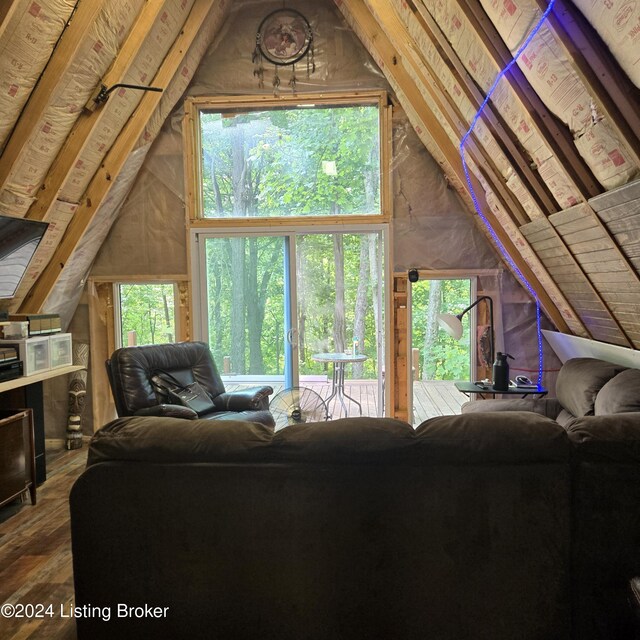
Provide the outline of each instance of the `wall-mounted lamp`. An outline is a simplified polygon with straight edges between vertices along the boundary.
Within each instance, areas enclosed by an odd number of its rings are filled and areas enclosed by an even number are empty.
[[[486,300],[489,308],[489,341],[490,345],[489,364],[491,365],[494,360],[494,332],[493,303],[492,299],[488,296],[480,296],[477,300],[470,305],[457,315],[445,313],[437,315],[437,320],[439,325],[445,332],[456,340],[460,340],[463,333],[463,329],[461,320],[464,315],[482,301]]]
[[[408,272],[408,278],[410,282],[414,283],[418,281],[419,279],[419,273],[417,269],[410,269]]]
[[[118,83],[108,88],[105,84],[101,84],[100,88],[96,90],[88,102],[84,107],[91,111],[96,110],[96,107],[106,103],[112,91],[118,88],[125,88],[145,91],[162,92],[163,88],[141,85],[137,85],[122,83]]]

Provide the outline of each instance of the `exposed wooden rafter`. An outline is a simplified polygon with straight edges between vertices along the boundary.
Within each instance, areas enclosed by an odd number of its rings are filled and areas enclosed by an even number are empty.
[[[544,139],[584,200],[599,194],[602,189],[589,167],[579,154],[575,146],[569,129],[552,114],[534,90],[518,65],[512,65],[507,78],[515,94],[529,114]],[[512,58],[510,51],[502,40],[497,30],[484,11],[478,0],[455,0],[460,8],[478,34],[487,52],[500,68],[504,68]]]
[[[531,195],[543,212],[547,214],[552,213],[558,210],[558,206],[548,188],[538,173],[531,168],[532,161],[527,152],[521,146],[514,133],[504,122],[499,113],[496,113],[490,102],[483,108],[483,118],[497,142],[501,144],[501,150],[511,162],[514,170],[520,178],[523,184],[528,185]],[[471,103],[477,110],[483,102],[486,96],[470,75],[462,62],[435,21],[422,2],[415,3],[410,0],[406,3],[411,9],[426,35],[446,62],[457,81]]]
[[[465,201],[470,203],[470,195],[466,188],[466,180],[457,150],[440,124],[431,111],[417,87],[397,58],[397,50],[384,33],[363,0],[336,0],[348,21],[382,68],[390,82],[396,86],[396,93],[405,98],[410,108],[421,119],[423,128],[418,133],[423,138],[428,133],[432,148],[436,147],[435,159],[440,163]],[[476,193],[496,234],[520,271],[537,292],[542,307],[559,330],[568,331],[567,324],[547,291],[552,290],[562,297],[550,278],[546,277],[544,286],[523,258],[512,240],[500,225],[484,199],[484,193],[477,179],[472,177]],[[571,308],[567,302],[566,307]]]
[[[27,214],[28,218],[40,220],[45,219],[69,173],[75,165],[93,131],[97,127],[104,112],[98,107],[95,111],[83,110],[51,167],[37,195]],[[122,82],[135,60],[137,53],[150,31],[164,6],[162,2],[148,2],[144,6],[121,48],[113,64],[102,80],[103,85],[109,87]]]
[[[406,65],[407,71],[423,95],[427,95],[440,111],[449,126],[460,140],[468,129],[468,125],[457,106],[447,99],[448,95],[435,75],[431,73],[417,47],[410,44],[411,38],[406,28],[388,2],[379,2],[366,0],[365,2],[376,20],[396,49],[398,66]],[[523,224],[529,219],[522,205],[506,185],[506,182],[489,154],[478,139],[475,130],[468,139],[466,150],[469,156],[478,167],[483,176],[516,224]]]
[[[41,119],[49,103],[50,98],[67,70],[72,65],[78,51],[85,41],[96,18],[104,4],[103,0],[92,0],[79,3],[73,18],[62,35],[40,80],[35,87],[17,122],[12,134],[5,147],[0,165],[0,188],[3,188],[11,177],[12,171],[21,153],[29,143],[34,124]]]
[[[588,89],[608,123],[620,140],[625,142],[635,164],[640,168],[640,140],[637,133],[640,122],[638,114],[637,91],[635,100],[618,84],[618,79],[611,74],[605,73],[598,75],[595,70],[585,58],[584,54],[594,50],[595,34],[591,39],[591,44],[586,46],[588,39],[576,21],[576,17],[562,0],[557,1],[548,17],[549,28],[556,37],[562,48],[563,52],[572,63],[579,77]],[[597,58],[605,60],[608,56],[602,52],[598,55],[590,55],[590,61],[593,65]],[[547,3],[543,0],[536,0],[542,11],[546,9]],[[597,66],[603,69],[603,62]],[[582,48],[577,47],[581,42]]]
[[[94,175],[78,208],[52,258],[31,289],[20,307],[20,312],[36,312],[40,310],[61,274],[65,264],[89,226],[100,204],[113,185],[115,180],[138,141],[162,97],[162,93],[146,92],[106,156],[98,172]],[[214,0],[195,0],[183,27],[163,61],[152,82],[153,86],[166,87],[178,70],[200,27],[214,4]]]

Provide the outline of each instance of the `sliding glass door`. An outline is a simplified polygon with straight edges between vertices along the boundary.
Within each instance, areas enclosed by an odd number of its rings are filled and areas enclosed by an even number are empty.
[[[288,238],[280,236],[235,236],[208,237],[203,240],[205,276],[204,307],[206,322],[203,333],[209,343],[216,363],[223,375],[242,380],[250,377],[284,382],[285,360],[285,337],[290,327],[290,319],[285,311]]]
[[[382,411],[382,378],[384,350],[383,279],[383,228],[372,231],[317,231],[309,228],[272,232],[213,234],[209,232],[194,233],[195,291],[199,304],[195,333],[210,344],[216,362],[226,384],[269,383],[277,389],[298,386],[310,387],[330,401],[329,412],[334,418],[343,415],[379,415]],[[337,366],[343,377],[337,381],[334,375]]]

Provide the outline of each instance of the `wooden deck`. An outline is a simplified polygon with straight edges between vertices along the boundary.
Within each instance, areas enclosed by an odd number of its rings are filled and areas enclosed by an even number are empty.
[[[418,425],[425,420],[435,416],[456,414],[460,413],[460,406],[468,399],[456,390],[452,381],[416,381],[414,385],[413,393],[414,399],[414,426]],[[376,382],[372,380],[345,380],[345,393],[362,404],[362,415],[369,416],[378,416],[378,390]],[[331,381],[324,382],[304,382],[301,386],[311,389],[317,393],[325,400],[331,395]],[[336,419],[344,416],[344,412],[339,402],[334,397],[328,407],[331,418]],[[346,399],[345,402],[350,416],[359,415],[358,406]],[[226,390],[230,391],[257,384],[234,384],[226,383]],[[269,383],[274,389],[274,395],[283,389],[283,385]]]

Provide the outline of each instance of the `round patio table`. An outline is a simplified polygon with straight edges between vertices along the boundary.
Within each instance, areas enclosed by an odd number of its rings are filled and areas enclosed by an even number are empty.
[[[327,408],[329,407],[329,402],[335,397],[339,400],[346,418],[348,414],[345,402],[345,398],[356,404],[359,408],[360,415],[362,415],[362,407],[360,403],[344,392],[344,370],[346,364],[351,363],[363,362],[369,357],[363,354],[358,354],[354,355],[342,353],[319,353],[311,356],[313,360],[319,362],[333,363],[333,373],[331,394],[325,401]]]

